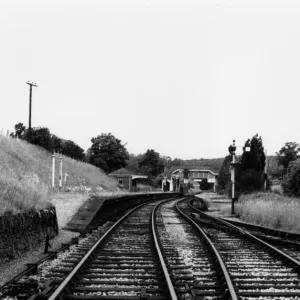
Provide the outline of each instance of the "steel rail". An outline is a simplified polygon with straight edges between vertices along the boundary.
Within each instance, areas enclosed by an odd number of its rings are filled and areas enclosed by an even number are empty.
[[[282,251],[268,243],[264,241],[253,235],[247,231],[240,228],[220,218],[217,218],[209,215],[192,206],[189,200],[189,206],[196,211],[201,214],[212,219],[212,220],[216,220],[228,227],[232,228],[245,235],[246,235],[252,239],[256,240],[258,242],[265,245],[266,247],[270,248],[279,254],[292,262],[298,266],[296,267],[300,267],[300,261],[298,261],[293,258],[286,253]]]
[[[94,251],[105,238],[125,219],[132,213],[136,210],[145,205],[149,204],[149,202],[140,205],[134,208],[127,213],[120,219],[108,230],[105,233],[94,245],[85,255],[71,272],[64,280],[56,289],[53,293],[48,299],[49,300],[55,300],[66,287],[74,277],[78,271],[83,265],[91,255]]]
[[[260,231],[264,233],[267,232],[271,236],[278,237],[286,239],[288,239],[291,241],[295,241],[299,242],[300,240],[300,234],[295,233],[291,233],[286,231],[279,230],[267,227],[262,226],[255,224],[248,223],[240,221],[229,220],[225,218],[219,217],[218,218],[234,225],[238,227],[243,227],[247,230],[256,230]]]
[[[171,199],[168,199],[168,200],[158,204],[159,205],[156,205],[152,212],[151,221],[153,238],[155,243],[155,245],[160,261],[168,287],[170,294],[172,300],[176,300],[178,299],[173,285],[168,271],[162,254],[158,241],[158,237],[157,239],[155,224],[156,224],[155,219],[155,215],[157,210],[159,206],[166,202],[171,201]]]
[[[237,295],[235,289],[228,271],[222,258],[219,253],[210,239],[201,228],[197,223],[188,216],[182,212],[178,206],[178,204],[185,200],[178,200],[175,206],[178,212],[187,220],[194,225],[202,236],[203,236],[210,246],[217,258],[220,266],[223,272],[224,277],[226,281],[229,293],[230,293],[231,299],[232,300],[238,300],[238,296]]]

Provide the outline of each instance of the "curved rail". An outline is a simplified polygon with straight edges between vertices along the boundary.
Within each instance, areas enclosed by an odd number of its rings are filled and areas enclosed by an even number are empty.
[[[48,299],[49,300],[54,300],[58,298],[61,293],[75,276],[78,271],[83,265],[99,245],[112,231],[114,229],[125,219],[132,213],[136,210],[137,210],[141,207],[148,204],[149,203],[144,203],[134,208],[127,213],[120,219],[107,231],[105,233],[94,245],[86,254],[80,261],[77,265],[71,272],[64,280],[56,289],[53,293]]]
[[[75,277],[78,271],[86,262],[90,257],[94,251],[105,238],[118,226],[131,214],[135,211],[148,204],[149,203],[144,203],[136,207],[131,210],[120,219],[101,237],[92,247],[80,261],[72,271],[56,289],[53,293],[48,299],[49,300],[59,299],[61,297],[60,294],[65,290],[67,286]],[[172,300],[177,300],[176,294],[172,284],[160,251],[155,233],[154,231],[153,237],[155,237],[155,243],[157,251],[166,280]],[[164,201],[171,201],[169,199]],[[152,224],[152,230],[154,228]]]
[[[284,252],[264,241],[253,235],[247,231],[240,228],[220,218],[217,218],[207,214],[199,210],[192,205],[190,200],[188,204],[192,209],[196,211],[200,214],[203,215],[208,218],[218,222],[237,231],[262,244],[271,249],[280,255],[289,260],[293,263],[298,267],[300,267],[300,262],[296,260]]]
[[[230,276],[223,260],[215,247],[209,238],[205,233],[199,226],[199,225],[188,216],[182,212],[178,206],[179,203],[184,201],[185,200],[181,200],[176,203],[176,208],[180,215],[181,215],[189,222],[193,225],[204,238],[210,246],[214,253],[218,261],[224,275],[231,298],[231,300],[238,300],[238,296],[237,295],[233,284]]]
[[[152,232],[155,244],[155,245],[160,261],[167,283],[171,297],[172,300],[176,300],[178,299],[173,285],[169,274],[163,257],[158,241],[156,233],[155,222],[155,214],[159,206],[165,202],[167,202],[171,200],[169,199],[166,201],[162,202],[155,206],[155,207],[152,212],[151,221]]]

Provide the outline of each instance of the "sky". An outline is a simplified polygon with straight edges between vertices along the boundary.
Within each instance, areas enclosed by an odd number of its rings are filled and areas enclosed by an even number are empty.
[[[246,140],[259,133],[269,156],[276,153],[286,142],[293,141],[300,143],[299,103],[300,99],[300,1],[252,0],[221,1],[203,0],[157,0],[116,1],[112,0],[75,0],[27,1],[1,0],[0,8],[0,129],[13,131],[15,123],[23,122],[28,127],[29,103],[29,87],[27,81],[37,82],[38,87],[33,87],[32,102],[32,127],[48,127],[52,133],[62,138],[72,140],[86,150],[91,146],[91,138],[104,133],[111,133],[125,144],[128,151],[134,154],[145,153],[147,149],[153,149],[163,155],[182,159],[223,157],[228,154],[228,147],[235,138],[239,151]]]

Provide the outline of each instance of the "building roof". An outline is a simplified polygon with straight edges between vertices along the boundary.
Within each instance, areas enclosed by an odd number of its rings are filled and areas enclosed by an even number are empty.
[[[124,168],[121,168],[108,174],[109,175],[133,175],[133,173],[128,170]]]

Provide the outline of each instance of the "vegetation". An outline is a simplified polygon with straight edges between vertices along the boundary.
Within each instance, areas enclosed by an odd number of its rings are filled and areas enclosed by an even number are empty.
[[[19,139],[7,138],[0,135],[0,215],[7,213],[15,213],[34,208],[38,209],[46,207],[48,199],[51,198],[51,176],[52,154],[42,148],[38,147]],[[117,191],[117,183],[114,179],[107,177],[105,173],[99,169],[91,165],[77,161],[63,155],[63,172],[68,174],[67,184],[68,190],[72,191],[76,187],[80,187],[82,191],[86,192],[94,187],[104,191]],[[58,187],[58,180],[59,164],[56,162],[56,179],[55,183]]]
[[[288,195],[289,196],[294,196],[299,197],[300,195],[300,159],[297,159],[297,160],[289,162],[288,169],[288,174],[282,186],[283,186],[284,193]]]
[[[277,157],[278,165],[282,165],[284,168],[288,168],[289,163],[292,161],[296,160],[300,151],[300,146],[298,143],[294,142],[288,142],[276,153]]]
[[[84,150],[71,140],[65,140],[60,138],[55,135],[50,133],[49,129],[45,127],[39,127],[33,128],[29,131],[23,123],[19,123],[15,125],[15,133],[11,133],[11,137],[20,139],[25,140],[30,143],[41,147],[51,152],[58,152],[65,155],[78,160],[84,160],[85,158]]]
[[[160,155],[152,149],[148,149],[144,155],[141,158],[139,162],[139,166],[144,174],[146,174],[150,176],[155,177],[162,173],[164,169],[164,165],[160,158]]]
[[[126,166],[126,162],[129,158],[129,154],[124,145],[121,144],[121,140],[118,139],[110,133],[106,134],[102,134],[95,137],[91,139],[92,145],[88,150],[87,159],[90,163],[104,170],[109,173],[118,169]]]
[[[251,140],[249,138],[245,143],[245,147],[249,147],[251,149],[248,152],[244,151],[240,159],[239,163],[235,165],[235,190],[237,196],[242,193],[248,193],[262,189],[265,178],[264,175],[264,171],[266,158],[264,153],[264,149],[261,137],[260,138],[257,133]],[[231,177],[230,168],[232,159],[231,155],[227,155],[224,160],[219,174],[218,183],[221,188],[226,190],[229,196],[231,193]]]
[[[242,220],[249,222],[276,229],[283,230],[287,231],[300,232],[300,221],[299,217],[300,205],[299,199],[287,197],[271,193],[264,193],[260,192],[241,196],[238,203],[235,208],[236,211],[240,216]]]
[[[230,169],[230,165],[232,161],[232,159],[231,155],[227,155],[224,159],[219,173],[218,180],[218,184],[221,190],[225,190],[227,189],[231,179]]]

